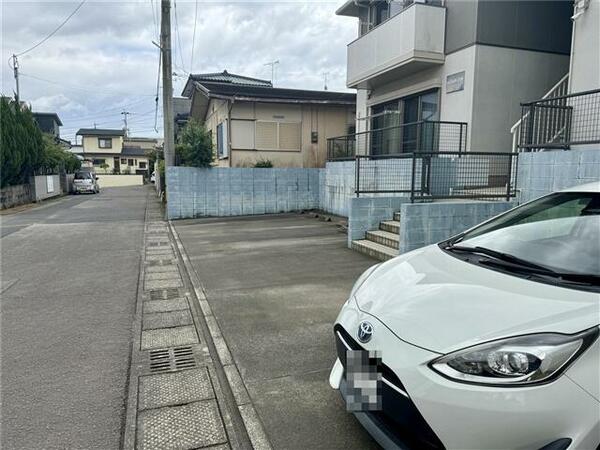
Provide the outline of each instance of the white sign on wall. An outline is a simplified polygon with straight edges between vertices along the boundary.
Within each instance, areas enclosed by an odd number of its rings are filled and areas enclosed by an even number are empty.
[[[47,189],[47,193],[53,193],[54,191],[54,177],[51,175],[47,175],[46,177]]]
[[[446,79],[446,93],[450,93],[464,90],[465,71],[461,71],[463,72],[459,72],[452,74],[448,75]]]

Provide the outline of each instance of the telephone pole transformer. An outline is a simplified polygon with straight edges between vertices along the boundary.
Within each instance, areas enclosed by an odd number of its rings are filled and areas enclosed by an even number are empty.
[[[162,59],[163,97],[164,129],[164,152],[165,168],[174,165],[174,134],[173,103],[172,72],[172,54],[171,45],[170,0],[161,0],[161,28],[160,43]]]

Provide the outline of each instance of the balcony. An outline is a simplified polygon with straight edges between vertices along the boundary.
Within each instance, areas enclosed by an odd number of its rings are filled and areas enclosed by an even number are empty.
[[[347,86],[351,88],[367,88],[438,65],[443,64],[445,58],[444,53],[446,11],[444,7],[421,3],[414,3],[406,9],[377,26],[348,45],[348,51]]]

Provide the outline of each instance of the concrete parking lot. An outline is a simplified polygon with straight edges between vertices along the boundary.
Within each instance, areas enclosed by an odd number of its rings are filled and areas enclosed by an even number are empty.
[[[346,248],[346,235],[340,232],[334,223],[323,222],[305,215],[283,214],[225,219],[202,219],[178,221],[174,224],[200,281],[204,286],[211,307],[271,443],[276,449],[309,448],[376,448],[375,444],[345,407],[338,393],[328,386],[329,371],[335,359],[332,325],[354,282],[361,272],[377,262]]]

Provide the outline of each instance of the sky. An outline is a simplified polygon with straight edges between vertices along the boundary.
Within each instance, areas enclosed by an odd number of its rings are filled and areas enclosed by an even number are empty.
[[[151,41],[159,42],[158,27],[160,0],[118,1],[88,0],[60,30],[43,44],[19,57],[21,99],[32,105],[32,111],[57,112],[63,123],[61,137],[74,141],[76,131],[81,127],[123,128],[123,111],[127,111],[130,134],[134,136],[162,137],[162,107],[158,112],[158,134],[155,130],[155,103],[158,75],[158,50]],[[243,2],[172,0],[171,14],[174,82],[174,95],[180,95],[188,74],[226,71],[258,78],[271,79],[271,68],[264,63],[278,59],[274,86],[304,89],[322,89],[324,85],[324,71],[328,73],[328,89],[334,91],[345,91],[346,63],[346,45],[356,37],[357,24],[353,18],[335,16],[335,11],[344,1],[313,1]],[[63,2],[14,2],[1,0],[2,32],[2,94],[11,96],[16,87],[9,59],[12,54],[23,52],[41,41],[73,12],[81,1]]]

